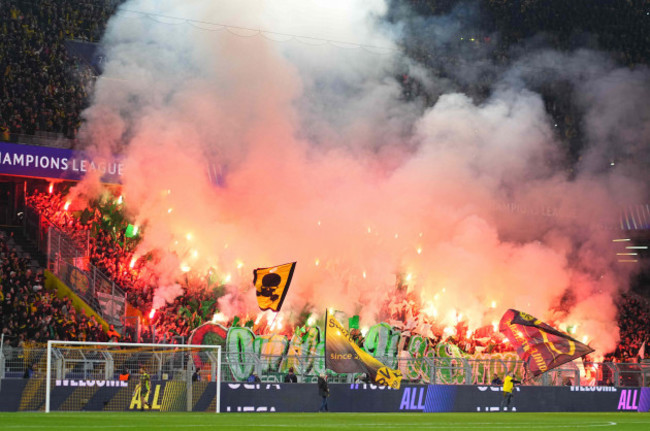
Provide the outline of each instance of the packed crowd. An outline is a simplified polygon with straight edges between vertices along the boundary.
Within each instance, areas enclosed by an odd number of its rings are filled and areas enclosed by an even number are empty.
[[[30,343],[43,343],[50,339],[108,341],[108,336],[93,315],[89,317],[83,309],[76,310],[70,298],[58,298],[55,291],[44,290],[44,277],[42,269],[35,270],[29,267],[30,259],[19,255],[15,248],[11,247],[12,237],[0,230],[0,276],[2,289],[0,291],[0,322],[5,343],[14,347],[23,346]]]
[[[452,70],[466,70],[466,62],[476,57],[478,52],[487,52],[490,59],[498,64],[508,62],[512,48],[538,34],[544,34],[553,48],[565,50],[596,46],[609,52],[622,63],[632,67],[650,62],[650,6],[642,0],[592,2],[585,0],[567,2],[560,0],[547,1],[479,0],[473,4],[476,8],[473,14],[467,3],[463,5],[467,12],[458,7],[462,2],[455,0],[409,0],[410,9],[421,17],[413,28],[405,27],[403,46],[407,53],[441,77],[454,79]],[[9,141],[12,135],[32,135],[38,131],[52,132],[74,139],[80,125],[80,113],[86,105],[94,78],[91,69],[71,56],[65,46],[65,40],[99,41],[110,17],[123,0],[88,0],[81,2],[70,0],[3,0],[0,4],[0,72],[3,76],[0,84],[0,139]],[[469,82],[457,82],[461,89],[479,98],[488,95],[491,79],[490,72],[472,76]],[[426,26],[427,18],[450,15],[459,20],[458,33],[448,41],[438,42],[441,21],[432,21]],[[402,78],[406,98],[423,97],[429,105],[435,101],[435,95],[428,93],[418,81],[407,76]],[[389,18],[400,18],[403,2],[392,1]]]
[[[156,280],[147,276],[141,277],[140,266],[143,260],[134,265],[133,247],[128,245],[123,233],[115,229],[100,229],[97,224],[106,222],[106,207],[98,204],[84,211],[90,214],[81,220],[81,212],[73,212],[66,208],[67,200],[59,193],[36,193],[26,196],[26,204],[40,211],[52,222],[69,235],[78,237],[80,232],[90,232],[90,261],[111,276],[127,293],[127,298],[131,305],[139,309],[144,319],[144,326],[128,320],[122,329],[122,341],[164,342],[170,343],[186,341],[191,331],[212,318],[217,311],[216,298],[220,295],[218,286],[211,289],[194,288],[191,281],[186,280],[182,287],[183,294],[161,307],[149,317]],[[491,325],[469,332],[465,322],[460,321],[455,328],[442,328],[425,313],[419,312],[422,306],[419,299],[402,286],[398,286],[382,308],[379,319],[401,330],[426,336],[432,346],[442,341],[456,345],[463,351],[469,353],[497,353],[512,350],[512,346],[504,342],[502,335]],[[631,295],[624,295],[619,305],[619,321],[621,340],[616,350],[605,358],[610,361],[630,361],[635,359],[650,332],[650,307],[646,299]],[[353,330],[350,335],[361,345],[364,339],[360,330]]]
[[[139,311],[147,325],[137,325],[133,319],[125,321],[124,337],[121,341],[172,342],[179,342],[187,338],[191,329],[210,319],[216,311],[216,301],[204,290],[192,289],[192,295],[179,296],[172,304],[164,305],[152,318],[148,316],[152,306],[154,292],[157,282],[155,277],[142,269],[149,256],[137,258],[134,253],[135,240],[129,240],[125,235],[126,224],[122,223],[118,228],[113,229],[110,220],[121,220],[121,216],[116,215],[115,198],[109,204],[98,202],[91,206],[91,210],[76,211],[70,207],[70,202],[59,192],[36,193],[26,195],[26,205],[32,208],[44,217],[43,223],[51,223],[79,244],[81,248],[88,248],[89,262],[106,275],[126,292],[128,303]],[[186,281],[185,288],[191,289],[190,283]]]
[[[39,131],[55,132],[73,139],[80,125],[80,113],[86,105],[93,78],[89,70],[70,56],[65,47],[65,40],[99,41],[109,18],[122,0],[46,0],[40,1],[0,0],[0,140],[11,140],[11,134],[33,134]],[[626,2],[548,1],[478,0],[482,19],[466,34],[458,34],[451,46],[430,43],[436,35],[434,27],[419,26],[404,47],[409,54],[442,78],[451,78],[451,69],[463,69],[464,62],[485,52],[497,64],[507,62],[510,47],[544,30],[552,45],[559,49],[576,49],[581,30],[598,35],[598,45],[614,54],[621,63],[631,66],[650,63],[650,9],[647,2],[632,0]],[[123,226],[108,230],[105,225],[112,209],[98,205],[80,215],[69,209],[62,193],[37,193],[27,196],[27,203],[77,241],[86,243],[91,262],[127,292],[127,301],[140,311],[149,324],[137,330],[128,320],[123,329],[123,341],[172,341],[185,339],[193,328],[210,319],[217,310],[213,292],[199,290],[180,296],[148,318],[157,281],[154,276],[142,270],[145,260],[156,256],[134,256],[133,242],[125,237]],[[68,300],[62,300],[42,290],[42,274],[32,272],[4,243],[0,243],[1,259],[3,332],[16,344],[26,339],[40,341],[56,336],[61,339],[106,339],[93,319],[76,312]],[[449,338],[467,352],[498,352],[506,348],[487,326],[470,338],[461,323],[452,333],[445,333],[417,313],[417,302],[405,296],[387,307],[382,318],[407,330],[425,334],[434,342]],[[649,330],[647,308],[637,299],[629,298],[621,304],[621,343],[611,356],[620,359],[633,358],[646,340]],[[548,112],[558,121],[559,129],[569,146],[576,145],[580,135],[578,115],[567,100],[570,89],[559,85],[542,91]],[[450,14],[459,1],[454,0],[410,0],[411,7],[424,17]],[[425,97],[427,106],[435,102],[435,95],[427,94],[419,80],[403,74],[400,78],[406,98]],[[480,97],[488,91],[492,77],[487,74],[476,77],[470,83],[458,82],[461,88]],[[364,336],[356,330],[353,335],[361,343]]]
[[[466,94],[479,104],[489,98],[502,76],[499,71],[520,60],[521,55],[542,47],[569,53],[582,48],[600,50],[623,66],[633,68],[650,65],[650,3],[642,0],[617,1],[559,0],[479,0],[475,2],[463,2],[456,0],[408,0],[412,10],[418,13],[417,19],[404,12],[404,4],[400,1],[389,2],[395,20],[403,19],[405,24],[400,27],[402,47],[408,56],[424,66],[441,84]],[[540,94],[554,126],[556,138],[567,156],[565,168],[568,174],[572,173],[584,147],[581,110],[576,105],[572,84],[555,76],[547,76],[547,80],[532,79],[528,84],[532,90]],[[426,106],[432,106],[437,100],[439,90],[423,83],[417,78],[406,73],[398,76],[404,99],[409,100],[418,99]]]
[[[619,305],[619,326],[621,338],[615,351],[611,356],[611,360],[615,359],[624,362],[632,362],[638,357],[640,350],[643,357],[638,359],[650,358],[650,346],[647,346],[650,341],[650,303],[647,298],[641,297],[634,295],[625,295],[622,299]]]
[[[20,134],[33,135],[39,131],[55,133],[70,139],[74,138],[80,124],[80,113],[87,105],[89,86],[92,82],[92,75],[89,69],[69,55],[64,42],[69,39],[80,39],[90,41],[99,41],[108,19],[114,11],[118,2],[113,0],[92,0],[80,2],[73,0],[1,0],[0,5],[0,102],[0,140],[10,141]]]

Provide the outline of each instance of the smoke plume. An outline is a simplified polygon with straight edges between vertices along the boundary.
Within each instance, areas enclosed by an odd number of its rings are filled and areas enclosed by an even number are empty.
[[[396,277],[417,297],[425,311],[444,327],[465,319],[471,329],[496,322],[507,308],[515,308],[564,325],[579,325],[576,334],[604,353],[613,348],[618,337],[614,299],[627,285],[630,269],[618,263],[613,245],[619,207],[645,199],[641,152],[650,128],[648,112],[638,108],[650,98],[650,75],[646,69],[628,71],[594,50],[563,53],[541,48],[514,55],[505,67],[475,53],[457,66],[446,64],[443,77],[401,50],[408,35],[406,18],[384,20],[389,7],[381,1],[206,1],[134,0],[126,2],[111,20],[103,41],[108,60],[85,117],[82,137],[101,154],[119,154],[124,160],[123,194],[130,214],[145,230],[141,253],[156,249],[165,256],[157,271],[163,286],[174,286],[183,271],[215,271],[229,288],[219,311],[230,316],[255,312],[251,270],[297,260],[298,264],[283,310],[297,315],[305,306],[320,314],[327,307],[361,315],[362,326],[376,323],[382,305],[395,296]],[[568,84],[582,116],[585,143],[573,159],[562,144],[538,88]],[[443,63],[445,45],[463,31],[454,12],[430,36]],[[488,75],[485,95],[480,98],[462,91],[465,85]],[[415,79],[432,100],[404,93],[404,79]]]

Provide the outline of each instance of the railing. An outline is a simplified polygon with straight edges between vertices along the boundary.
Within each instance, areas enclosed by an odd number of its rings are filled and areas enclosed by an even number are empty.
[[[61,230],[51,221],[28,206],[25,211],[25,233],[37,243],[39,250],[47,255],[47,268],[69,287],[90,306],[106,321],[120,327],[125,313],[126,293],[89,261],[89,231],[78,231],[73,238]]]
[[[465,358],[417,358],[415,359],[399,359],[398,366],[403,374],[403,382],[412,384],[489,385],[494,373],[502,377],[505,371],[514,371],[520,379],[525,375],[522,361],[511,361],[507,363],[500,360],[473,360]],[[234,352],[225,352],[222,358],[222,380],[226,382],[245,381],[252,371],[264,382],[282,382],[289,366],[294,367],[300,383],[314,383],[323,370],[324,356],[276,356]],[[590,365],[591,371],[587,374],[599,373],[600,378],[591,378],[574,363],[568,363],[533,379],[527,379],[524,384],[540,386],[595,386],[644,387],[650,386],[650,363],[594,363]],[[7,346],[5,339],[5,346],[0,354],[0,378],[11,379],[22,378],[27,365],[33,365],[37,374],[45,371],[46,348],[15,347]],[[329,381],[334,383],[355,383],[360,374],[348,374],[333,374]],[[611,370],[611,382],[602,379],[604,370]],[[151,370],[152,374],[165,372],[162,368],[158,370]],[[134,355],[134,363],[139,363]],[[90,362],[87,368],[92,368]]]

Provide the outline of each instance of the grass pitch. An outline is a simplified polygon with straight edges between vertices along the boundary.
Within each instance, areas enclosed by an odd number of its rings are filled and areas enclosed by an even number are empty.
[[[569,429],[613,431],[650,431],[650,415],[646,413],[433,413],[301,413],[157,413],[153,412],[95,413],[88,412],[72,413],[19,413],[0,413],[0,430],[56,431],[71,430],[97,431],[106,430],[149,430],[153,431],[170,430],[220,431],[231,430],[280,430],[285,431],[298,430],[302,431],[313,430],[384,430],[401,429],[418,431],[423,430],[449,431],[460,430],[523,430],[536,431]]]

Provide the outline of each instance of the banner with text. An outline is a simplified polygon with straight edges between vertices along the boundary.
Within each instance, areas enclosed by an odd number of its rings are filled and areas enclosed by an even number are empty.
[[[118,160],[102,161],[94,160],[83,152],[74,150],[0,142],[0,174],[77,181],[82,179],[86,173],[93,171],[99,171],[101,175],[101,181],[110,184],[120,184],[123,173],[123,163]]]
[[[360,372],[367,373],[371,380],[380,385],[390,386],[395,389],[399,389],[402,376],[401,372],[397,370],[389,368],[368,353],[362,350],[350,337],[349,333],[338,321],[332,314],[326,312],[325,349],[325,355],[326,367],[338,373],[347,373]]]
[[[516,348],[518,354],[526,363],[533,376],[536,376],[570,361],[593,352],[593,349],[534,317],[518,310],[509,309],[501,319],[499,329],[510,341]]]

